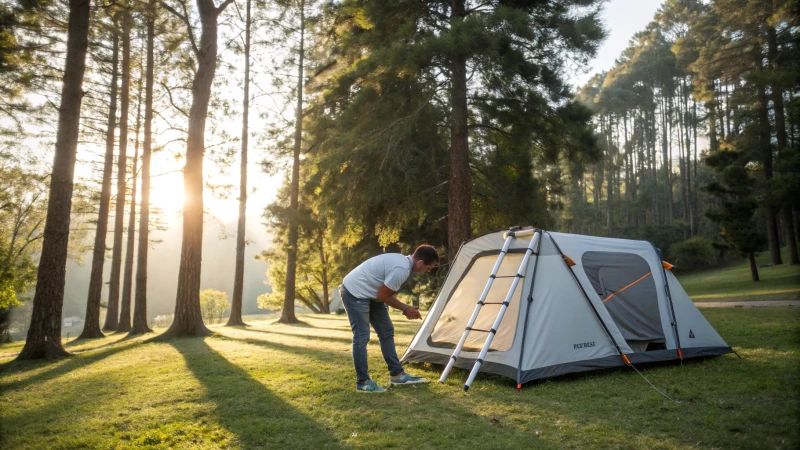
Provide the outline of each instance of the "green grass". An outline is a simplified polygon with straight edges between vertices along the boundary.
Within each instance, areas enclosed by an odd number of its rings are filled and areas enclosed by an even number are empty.
[[[716,301],[778,300],[800,300],[800,266],[790,266],[784,263],[787,261],[785,247],[782,253],[784,264],[778,266],[758,268],[761,281],[757,282],[752,281],[748,262],[745,258],[724,267],[710,269],[699,272],[678,277],[681,284],[693,300],[697,302]],[[769,252],[762,252],[756,259],[758,265],[769,263]]]
[[[783,307],[755,309],[707,309],[702,312],[744,359],[732,355],[675,365],[639,369],[651,382],[682,404],[664,399],[630,368],[586,374],[526,385],[518,396],[512,379],[480,374],[468,394],[460,389],[467,373],[455,369],[446,383],[398,387],[383,395],[355,393],[348,322],[344,316],[302,316],[307,325],[287,326],[265,321],[252,323],[246,328],[211,327],[216,336],[151,343],[142,338],[127,340],[113,336],[89,342],[71,341],[66,346],[76,356],[58,361],[13,362],[22,343],[0,345],[0,440],[7,449],[148,448],[265,448],[319,449],[328,448],[691,448],[798,448],[800,444],[800,377],[800,308]],[[375,337],[369,347],[372,376],[385,385],[389,381]],[[399,352],[404,350],[420,323],[395,318]],[[411,372],[437,380],[441,367],[416,364],[406,367]]]

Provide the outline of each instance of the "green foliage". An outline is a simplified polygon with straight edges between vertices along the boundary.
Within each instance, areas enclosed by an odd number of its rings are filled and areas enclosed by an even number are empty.
[[[37,266],[33,258],[39,252],[46,213],[46,177],[21,169],[14,164],[4,165],[0,159],[0,339],[5,338],[8,328],[9,309],[21,306],[25,295],[33,286],[36,279]]]
[[[711,241],[704,237],[700,236],[696,236],[683,242],[678,242],[669,247],[667,257],[671,263],[675,265],[675,269],[681,272],[687,272],[710,266],[716,261],[716,252]]]
[[[200,291],[200,304],[202,315],[206,323],[212,323],[216,319],[218,323],[224,316],[225,311],[230,307],[230,303],[227,298],[227,293],[209,288]]]
[[[717,206],[707,213],[708,217],[720,225],[720,237],[734,252],[744,256],[758,251],[764,247],[766,239],[756,221],[755,213],[759,206],[756,194],[756,181],[753,176],[753,161],[759,158],[752,152],[752,135],[748,133],[729,139],[724,148],[709,154],[704,161],[719,174],[719,180],[711,182],[706,188],[709,193],[718,199]]]
[[[569,58],[584,61],[593,53],[603,33],[592,1],[578,4],[552,1],[487,4],[456,18],[448,3],[349,1],[327,5],[318,23],[320,40],[326,44],[318,59],[320,67],[312,85],[315,96],[305,122],[309,143],[305,183],[309,191],[317,193],[319,214],[327,219],[333,241],[347,248],[347,268],[394,242],[407,249],[425,241],[442,249],[447,241],[448,191],[451,121],[455,106],[451,102],[451,62],[463,59],[474,73],[469,88],[467,111],[470,147],[473,233],[525,223],[549,223],[547,189],[556,189],[560,183],[556,168],[562,157],[572,160],[595,151],[595,140],[586,125],[590,116],[585,108],[574,103],[561,76]]]

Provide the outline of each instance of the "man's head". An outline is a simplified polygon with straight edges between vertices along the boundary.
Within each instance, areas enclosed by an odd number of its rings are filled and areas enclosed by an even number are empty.
[[[414,261],[413,272],[418,273],[426,273],[436,266],[439,260],[439,256],[437,251],[432,245],[422,244],[413,252],[412,258]]]

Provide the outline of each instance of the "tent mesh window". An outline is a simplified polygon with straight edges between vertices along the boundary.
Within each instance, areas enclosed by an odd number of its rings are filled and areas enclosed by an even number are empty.
[[[490,254],[481,254],[474,258],[451,293],[441,314],[438,319],[428,340],[428,344],[434,347],[455,348],[461,337],[487,282],[498,257],[498,251]],[[523,259],[525,253],[517,253],[513,250],[504,257],[495,279],[464,346],[464,351],[480,351],[507,295]],[[489,351],[506,351],[510,349],[514,339],[524,280],[520,280],[510,301],[502,321],[490,346]]]
[[[656,285],[648,263],[640,256],[632,253],[591,251],[583,253],[582,262],[583,268],[595,291],[602,301],[623,336],[634,351],[644,351],[662,348],[665,341],[660,317]]]

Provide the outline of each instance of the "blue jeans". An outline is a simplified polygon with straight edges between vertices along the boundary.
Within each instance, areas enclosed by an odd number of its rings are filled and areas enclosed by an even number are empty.
[[[396,352],[394,337],[394,328],[388,312],[388,304],[374,300],[358,298],[352,295],[347,289],[342,287],[342,301],[348,316],[353,334],[352,344],[353,348],[353,359],[358,382],[370,379],[367,355],[367,345],[370,338],[370,323],[374,329],[379,339],[381,350],[391,376],[402,374],[403,369]]]

